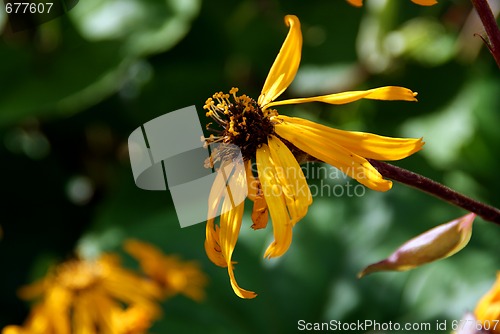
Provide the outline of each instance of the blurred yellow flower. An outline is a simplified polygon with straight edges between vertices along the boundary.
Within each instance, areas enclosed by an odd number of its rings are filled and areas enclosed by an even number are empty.
[[[434,5],[438,3],[436,0],[411,0],[413,3],[424,6],[430,6]],[[354,6],[359,7],[361,7],[363,4],[363,0],[347,0],[347,2]]]
[[[116,333],[133,334],[145,334],[151,326],[155,318],[154,314],[145,308],[139,305],[134,305],[115,313],[114,312],[112,320]]]
[[[19,290],[20,298],[27,299],[39,298],[40,300],[33,309],[24,326],[8,326],[3,329],[2,334],[75,334],[102,333],[121,334],[142,333],[150,326],[151,320],[156,318],[162,313],[157,302],[161,293],[157,286],[153,283],[120,266],[119,257],[109,254],[101,256],[98,260],[73,260],[63,263],[55,268],[42,280]],[[140,309],[144,317],[133,322],[130,321],[130,312],[138,313]]]
[[[483,329],[488,330],[489,333],[500,334],[500,271],[497,274],[497,279],[495,283],[489,292],[485,295],[482,298],[477,305],[474,313],[477,320],[481,321],[483,325]]]
[[[291,28],[271,69],[257,101],[245,95],[237,96],[238,88],[232,88],[228,94],[218,92],[205,102],[206,115],[214,120],[221,129],[213,129],[209,123],[206,128],[214,132],[206,141],[208,145],[215,143],[233,144],[241,148],[246,172],[246,181],[243,174],[233,170],[232,182],[243,189],[247,182],[249,199],[255,202],[252,217],[254,229],[266,227],[269,211],[273,224],[274,240],[263,255],[268,258],[280,256],[288,250],[292,240],[292,227],[305,216],[312,201],[312,197],[299,163],[302,157],[311,156],[334,166],[371,189],[385,192],[392,187],[391,181],[383,179],[381,174],[368,162],[367,158],[381,160],[400,160],[420,150],[423,145],[422,139],[405,139],[384,137],[368,133],[344,131],[330,128],[304,119],[279,115],[276,110],[270,108],[278,105],[297,104],[317,101],[332,104],[345,104],[361,99],[416,101],[416,94],[407,88],[390,86],[361,91],[353,91],[313,97],[275,101],[292,82],[297,72],[301,58],[302,38],[299,19],[293,15],[287,15],[284,22]],[[230,190],[226,190],[225,168],[220,168],[210,193],[208,217],[215,217],[218,207],[223,203],[219,226],[214,225],[214,219],[208,219],[207,224],[205,248],[208,256],[216,265],[227,268],[233,290],[240,298],[253,298],[257,294],[239,287],[234,277],[232,255],[239,233],[243,216],[244,202],[235,207]],[[222,161],[221,166],[225,166],[232,161],[232,156],[223,150],[213,150],[208,165],[212,168],[215,161]],[[256,159],[258,178],[254,177],[251,168],[251,162]]]
[[[139,261],[141,267],[145,274],[161,287],[163,298],[167,298],[177,294],[182,294],[196,301],[201,301],[205,295],[204,288],[207,283],[206,275],[201,271],[198,264],[193,261],[182,261],[176,257],[163,254],[159,249],[149,244],[136,240],[128,240],[123,244],[126,251]]]

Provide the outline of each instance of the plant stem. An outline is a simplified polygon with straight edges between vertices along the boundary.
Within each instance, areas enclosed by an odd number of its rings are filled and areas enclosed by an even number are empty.
[[[471,1],[477,12],[480,18],[485,29],[486,33],[488,37],[488,41],[485,41],[487,45],[499,68],[500,68],[500,31],[494,16],[488,3],[487,0],[471,0]]]
[[[400,182],[432,195],[466,210],[476,214],[485,220],[500,225],[500,210],[496,208],[477,201],[428,178],[408,170],[383,162],[370,159],[366,159],[385,177]]]

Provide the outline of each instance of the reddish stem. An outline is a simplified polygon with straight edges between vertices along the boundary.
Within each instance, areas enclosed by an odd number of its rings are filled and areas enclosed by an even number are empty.
[[[481,20],[488,38],[487,45],[499,68],[500,68],[500,31],[494,16],[489,5],[487,0],[471,0]]]

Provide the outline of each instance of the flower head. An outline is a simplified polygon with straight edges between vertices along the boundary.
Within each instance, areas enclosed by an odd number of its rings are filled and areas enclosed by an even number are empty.
[[[112,255],[105,255],[96,260],[85,260],[77,259],[68,261],[56,267],[42,280],[21,289],[20,294],[22,298],[27,299],[39,298],[40,302],[35,306],[24,326],[8,326],[3,329],[3,334],[75,334],[93,333],[97,330],[101,333],[114,333],[118,334],[141,333],[145,326],[149,327],[151,320],[158,317],[161,309],[157,303],[161,293],[155,284],[121,267],[118,258]],[[140,330],[131,330],[137,327],[139,321],[135,321],[135,326],[131,324],[129,308],[147,315],[142,322]],[[123,325],[117,327],[117,320]]]
[[[209,258],[217,265],[228,268],[231,284],[236,294],[243,298],[254,298],[256,293],[240,288],[234,277],[232,255],[241,227],[244,203],[233,205],[232,196],[226,183],[225,173],[234,175],[229,182],[236,186],[247,184],[249,199],[254,202],[252,217],[254,229],[266,227],[269,214],[273,225],[274,240],[267,249],[264,256],[268,258],[284,255],[292,242],[292,227],[305,216],[312,201],[312,197],[299,163],[300,157],[309,157],[331,164],[369,188],[380,191],[388,191],[392,185],[391,181],[383,179],[381,175],[366,159],[395,160],[404,158],[420,150],[423,145],[422,139],[390,138],[367,133],[337,130],[304,119],[279,115],[273,107],[281,105],[320,102],[331,104],[345,104],[361,99],[416,101],[416,94],[407,88],[390,86],[361,91],[353,91],[313,97],[276,101],[295,78],[301,58],[302,38],[299,19],[293,15],[287,15],[284,22],[291,28],[271,69],[257,101],[245,95],[238,95],[238,88],[232,88],[228,94],[220,92],[207,100],[204,107],[207,111],[206,115],[216,122],[219,128],[215,130],[210,123],[206,128],[215,132],[206,139],[207,144],[222,143],[237,145],[242,152],[246,173],[242,173],[243,167],[233,166],[231,171],[220,168],[221,173],[215,179],[209,199],[209,217],[215,217],[214,211],[222,205],[219,226],[213,218],[207,221],[205,249]],[[213,161],[222,160],[221,166],[229,165],[233,157],[220,150],[212,153],[208,165],[213,166]],[[257,177],[253,173],[251,167],[252,160],[257,164]]]
[[[489,292],[485,295],[482,298],[478,303],[474,312],[476,319],[484,323],[485,327],[489,329],[491,333],[500,334],[500,271],[497,274],[497,279],[495,283]]]
[[[197,301],[204,299],[204,288],[207,282],[206,276],[200,269],[197,263],[193,262],[185,262],[174,256],[169,256],[164,254],[157,248],[149,244],[136,240],[127,240],[124,245],[126,251],[138,260],[144,273],[160,286],[163,293],[164,298],[170,297],[177,294],[183,294]]]

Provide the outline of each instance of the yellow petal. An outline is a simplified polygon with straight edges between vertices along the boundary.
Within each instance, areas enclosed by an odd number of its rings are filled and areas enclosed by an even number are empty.
[[[495,320],[500,320],[500,272],[498,272],[496,281],[492,288],[484,295],[478,303],[475,309],[474,313],[477,319],[484,322],[490,321],[490,328],[492,328]],[[500,333],[500,325],[499,323],[493,331],[493,333]]]
[[[423,147],[424,143],[421,138],[417,139],[409,138],[396,138],[386,137],[368,133],[339,130],[300,118],[297,118],[281,115],[274,118],[282,121],[286,124],[291,124],[303,129],[308,130],[318,135],[323,137],[325,141],[335,143],[360,156],[367,158],[379,160],[398,160],[409,156],[418,151]]]
[[[434,0],[411,0],[413,3],[418,4],[424,6],[431,6],[437,4],[438,2]]]
[[[299,98],[273,102],[269,103],[266,107],[281,105],[296,104],[312,102],[322,102],[336,105],[345,104],[362,99],[387,100],[417,101],[416,97],[417,93],[412,92],[411,90],[403,87],[391,86],[382,87],[363,91],[351,91],[326,95],[307,98]]]
[[[363,1],[361,0],[347,0],[348,3],[352,5],[357,7],[361,7],[363,5]]]
[[[471,213],[445,224],[440,225],[406,242],[386,259],[370,265],[357,275],[359,278],[374,272],[387,270],[396,271],[406,271],[422,265],[452,256],[466,246],[471,238],[473,221],[476,215]]]
[[[262,186],[263,193],[269,208],[273,226],[273,233],[275,239],[267,249],[264,256],[268,258],[280,256],[288,250],[292,240],[292,223],[289,214],[283,188],[279,181],[274,163],[272,159],[269,147],[264,144],[256,151],[256,158],[258,171]]]
[[[383,179],[381,174],[365,159],[347,149],[332,142],[325,141],[321,134],[318,134],[303,127],[299,127],[289,123],[275,124],[275,130],[278,135],[289,141],[298,148],[314,157],[331,165],[337,168],[347,175],[373,190],[384,191],[391,189],[392,185],[391,181]]]
[[[300,28],[300,20],[294,15],[287,15],[285,18],[285,22],[290,28],[287,36],[282,46],[278,55],[273,64],[267,77],[258,100],[258,104],[264,109],[267,107],[268,103],[274,100],[283,93],[293,80],[298,69],[301,57],[302,41],[302,36]]]
[[[232,255],[236,244],[241,226],[242,219],[244,208],[244,202],[240,203],[236,208],[229,209],[232,205],[227,197],[223,204],[223,214],[221,215],[220,222],[219,242],[222,255],[226,262],[231,285],[235,294],[241,298],[252,298],[256,297],[256,293],[241,288],[237,283],[234,275],[234,271],[232,259]]]
[[[278,138],[272,135],[267,142],[270,150],[271,156],[275,165],[275,169],[277,173],[278,180],[284,190],[285,199],[287,203],[287,206],[293,225],[306,215],[309,206],[312,202],[312,196],[304,175],[302,170],[296,159],[287,146]]]
[[[219,243],[219,237],[220,231],[218,226],[214,224],[214,219],[208,219],[206,227],[206,237],[204,245],[206,253],[208,257],[212,262],[218,266],[223,267],[227,267],[227,264],[221,252],[221,249]]]
[[[233,203],[233,192],[244,188],[245,182],[249,182],[251,175],[250,165],[247,163],[245,166],[250,173],[243,173],[243,169],[239,168],[241,166],[223,161],[212,186],[209,196],[206,232],[205,249],[207,255],[212,262],[217,265],[223,267],[227,266],[226,260],[221,251],[219,235],[220,235],[219,227],[215,225],[214,221],[217,215],[221,202]],[[254,196],[252,188],[255,187],[248,184],[249,193]],[[235,206],[230,206],[225,208],[228,210]],[[239,198],[240,194],[235,197]]]

